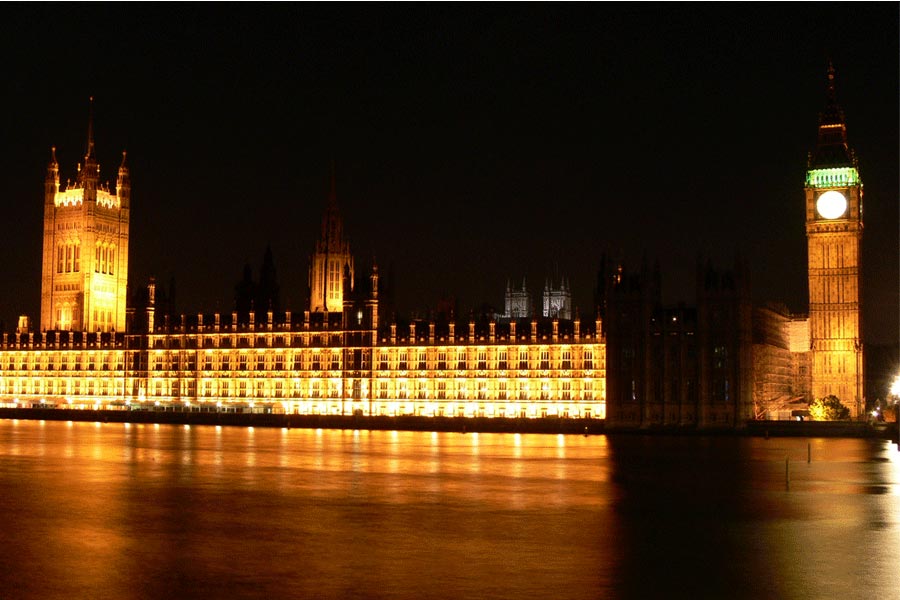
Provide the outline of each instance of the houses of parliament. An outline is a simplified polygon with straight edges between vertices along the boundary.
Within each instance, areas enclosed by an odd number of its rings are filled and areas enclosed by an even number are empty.
[[[507,285],[507,307],[503,316],[455,316],[399,323],[388,317],[376,264],[364,272],[355,261],[333,183],[326,199],[320,234],[310,258],[308,304],[297,311],[237,305],[231,313],[173,315],[157,308],[155,283],[148,284],[144,303],[128,306],[128,268],[131,180],[124,152],[114,186],[101,182],[101,170],[95,154],[93,126],[89,124],[85,154],[74,179],[62,185],[54,148],[45,177],[42,280],[39,328],[22,316],[16,333],[3,333],[0,343],[0,403],[4,406],[255,412],[319,415],[606,419],[608,427],[738,427],[753,418],[783,418],[812,399],[834,394],[858,417],[865,409],[860,321],[860,255],[863,187],[854,153],[849,149],[844,115],[837,102],[833,68],[828,67],[826,100],[805,176],[806,231],[808,242],[809,315],[796,315],[779,305],[752,306],[747,265],[739,259],[726,271],[698,259],[696,307],[663,305],[658,267],[646,264],[630,271],[624,263],[600,260],[594,313],[585,319],[547,286],[541,315],[530,309],[532,299]]]

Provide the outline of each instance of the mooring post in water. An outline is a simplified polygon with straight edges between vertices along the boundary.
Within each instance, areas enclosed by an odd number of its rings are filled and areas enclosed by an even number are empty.
[[[786,490],[789,490],[790,486],[790,476],[789,459],[787,456],[785,459],[785,480]]]

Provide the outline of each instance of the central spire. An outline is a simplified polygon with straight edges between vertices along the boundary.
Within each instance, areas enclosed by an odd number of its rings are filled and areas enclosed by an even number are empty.
[[[93,120],[93,95],[89,99],[89,114],[87,134],[87,141],[85,159],[85,163],[87,163],[88,159],[94,158]]]
[[[330,188],[327,199],[327,209],[337,209],[336,185],[335,162],[332,158],[331,165],[330,184]]]
[[[826,75],[825,104],[824,110],[820,114],[817,141],[815,150],[811,155],[809,168],[814,169],[856,166],[853,154],[848,145],[844,113],[837,101],[835,78],[835,70],[833,64],[829,61]]]

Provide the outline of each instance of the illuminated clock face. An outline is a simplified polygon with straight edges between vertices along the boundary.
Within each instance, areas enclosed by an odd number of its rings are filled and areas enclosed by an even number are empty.
[[[830,190],[820,195],[817,200],[816,205],[817,212],[822,218],[829,219],[835,219],[843,216],[847,209],[848,204],[846,198],[841,192],[834,190]]]

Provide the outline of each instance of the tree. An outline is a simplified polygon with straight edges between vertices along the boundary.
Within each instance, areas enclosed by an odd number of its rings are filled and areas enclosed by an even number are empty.
[[[850,411],[835,395],[830,395],[823,398],[817,399],[810,403],[809,408],[810,418],[818,421],[841,420],[849,418]]]

